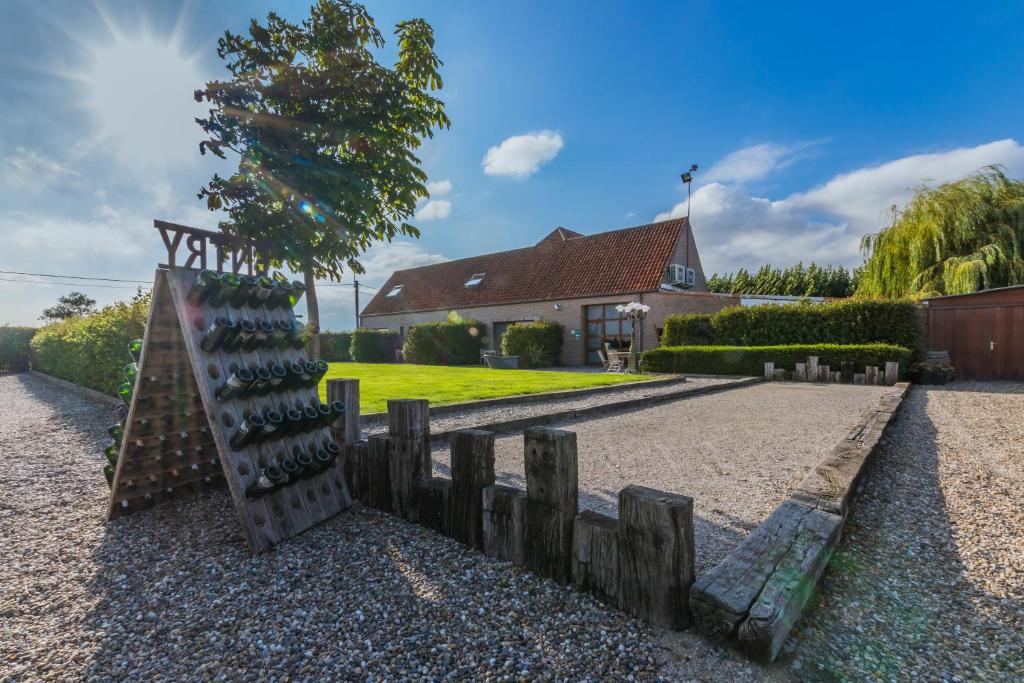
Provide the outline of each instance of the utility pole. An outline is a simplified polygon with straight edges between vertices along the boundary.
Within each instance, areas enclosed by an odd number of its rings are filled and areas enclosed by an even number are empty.
[[[354,280],[355,313],[356,327],[357,330],[360,326],[359,309],[359,280]]]

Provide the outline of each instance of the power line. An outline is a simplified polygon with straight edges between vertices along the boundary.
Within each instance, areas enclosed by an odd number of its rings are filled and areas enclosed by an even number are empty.
[[[39,277],[48,277],[70,279],[98,281],[119,282],[145,284],[150,284],[150,281],[110,278],[94,277],[67,275],[60,275],[37,273],[24,272],[16,271],[0,270],[0,273],[21,275]]]
[[[0,281],[25,284],[39,284],[56,285],[72,287],[94,287],[107,288],[130,289],[136,289],[139,287],[124,285],[109,285],[86,283],[75,283],[40,280],[12,279],[13,278],[0,278]]]

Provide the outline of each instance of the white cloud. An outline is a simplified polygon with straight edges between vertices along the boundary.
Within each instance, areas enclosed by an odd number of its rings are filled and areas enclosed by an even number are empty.
[[[530,176],[544,164],[555,158],[564,145],[561,135],[548,129],[507,138],[500,145],[489,148],[483,160],[484,172],[488,175],[508,176],[520,179]]]
[[[440,181],[428,182],[426,185],[427,190],[431,196],[448,194],[452,190],[453,186],[452,182],[449,180],[438,180]]]
[[[56,181],[70,178],[79,174],[67,166],[56,161],[34,150],[23,147],[16,147],[12,154],[0,160],[0,183],[7,188],[12,188],[31,193],[40,192]]]
[[[1011,139],[965,148],[960,148],[938,153],[913,155],[835,176],[823,185],[776,200],[751,195],[735,184],[712,182],[695,189],[692,200],[692,222],[705,271],[732,271],[739,267],[756,267],[768,262],[781,267],[801,260],[852,266],[861,263],[859,244],[863,234],[876,232],[887,225],[890,206],[903,205],[912,197],[914,189],[923,183],[932,185],[957,179],[991,164],[1003,164],[1011,175],[1024,174],[1024,146]],[[655,221],[687,215],[684,200],[667,212],[658,215]]]
[[[426,221],[446,218],[451,214],[452,208],[452,202],[445,200],[430,200],[415,212],[417,220]]]
[[[707,181],[740,183],[765,177],[772,171],[784,168],[795,161],[799,152],[814,143],[805,143],[794,145],[783,145],[772,143],[763,143],[739,149],[729,154],[714,165],[704,176]]]

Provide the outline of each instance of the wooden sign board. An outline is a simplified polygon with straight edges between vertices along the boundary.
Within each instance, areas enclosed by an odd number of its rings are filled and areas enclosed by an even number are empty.
[[[326,471],[301,479],[263,497],[251,498],[245,493],[263,467],[279,463],[279,457],[297,446],[310,451],[331,438],[331,428],[324,427],[234,450],[229,443],[248,411],[309,403],[316,398],[316,387],[294,388],[254,398],[219,401],[214,392],[229,378],[232,366],[286,364],[306,357],[303,349],[287,348],[205,352],[200,345],[208,327],[217,316],[270,322],[296,319],[290,307],[269,310],[262,306],[220,307],[191,305],[187,299],[198,270],[172,267],[157,270],[136,384],[123,435],[112,488],[108,520],[138,511],[180,494],[227,483],[252,552],[260,552],[350,507],[351,500],[343,474],[343,456],[338,456]]]

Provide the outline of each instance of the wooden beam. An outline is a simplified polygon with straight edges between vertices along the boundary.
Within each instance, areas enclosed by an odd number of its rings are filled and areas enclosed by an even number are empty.
[[[573,537],[572,578],[573,584],[580,589],[593,595],[606,604],[619,607],[619,544],[618,523],[616,519],[591,511],[584,511],[575,518]]]
[[[484,549],[483,532],[482,491],[495,482],[494,461],[494,433],[480,430],[458,430],[453,433],[451,444],[451,468],[452,480],[450,510],[451,514],[450,535],[456,540],[480,550]]]
[[[523,539],[523,526],[526,495],[524,491],[510,487],[498,485],[492,485],[485,488],[482,493],[482,522],[485,553],[493,558],[522,566],[524,562]]]
[[[523,529],[525,566],[536,573],[566,585],[571,577],[572,535],[574,519],[578,510],[578,496],[576,434],[570,432],[552,429],[532,429],[525,432],[524,436],[527,489]]]

